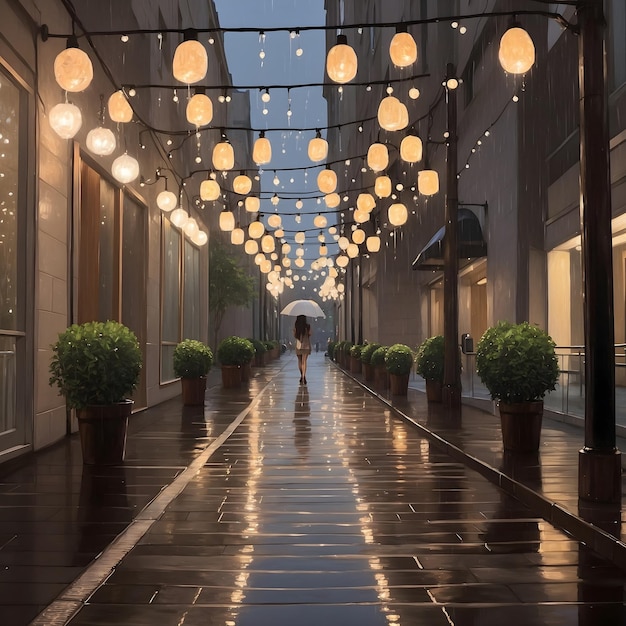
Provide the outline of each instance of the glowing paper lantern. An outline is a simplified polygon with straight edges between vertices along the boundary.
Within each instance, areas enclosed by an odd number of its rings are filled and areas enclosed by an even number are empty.
[[[261,165],[269,163],[272,157],[272,150],[270,141],[265,137],[264,132],[261,132],[259,138],[255,142],[253,148],[253,160],[257,165]]]
[[[418,191],[423,195],[431,196],[439,192],[439,180],[438,173],[434,170],[422,170],[418,172]]]
[[[209,179],[202,181],[200,185],[200,196],[202,200],[207,201],[214,201],[218,199],[221,194],[221,190],[219,185],[217,181],[209,178]]]
[[[256,220],[258,221],[251,222],[248,228],[248,232],[249,236],[253,239],[260,239],[263,235],[265,231],[264,225],[260,221]]]
[[[332,170],[328,168],[323,170],[318,174],[317,181],[318,187],[321,192],[327,194],[333,193],[337,186],[337,177],[336,173]]]
[[[108,104],[108,108],[109,118],[113,121],[119,123],[126,123],[131,121],[133,116],[133,111],[124,93],[120,90],[115,92],[109,97]]]
[[[376,172],[386,169],[389,163],[389,156],[387,146],[381,143],[374,143],[369,147],[367,155],[367,163],[370,168],[371,169]]]
[[[271,271],[272,265],[271,261],[269,259],[265,259],[260,263],[259,267],[261,272],[265,274],[267,274]]]
[[[232,145],[225,141],[221,141],[214,146],[212,157],[213,167],[218,170],[231,170],[234,166],[234,151]]]
[[[349,263],[349,259],[346,255],[341,255],[337,257],[336,261],[336,265],[341,268],[346,268]],[[344,285],[339,285],[340,287]]]
[[[235,227],[235,218],[233,212],[229,210],[225,209],[220,213],[219,218],[219,227],[222,231],[227,232],[231,232]]]
[[[273,228],[278,228],[281,224],[281,216],[277,214],[273,214],[268,217],[268,225]]]
[[[51,127],[57,135],[64,139],[69,139],[74,137],[82,125],[82,116],[79,108],[73,104],[67,103],[59,103],[50,109],[49,116],[49,122]]]
[[[336,45],[331,48],[328,53],[326,63],[327,74],[331,80],[337,83],[343,84],[352,80],[356,75],[358,67],[358,60],[355,51],[347,43],[347,37],[344,35],[338,35]]]
[[[345,236],[341,236],[338,240],[338,245],[340,249],[345,250],[348,246],[350,242]]]
[[[298,259],[295,259],[294,263],[296,266],[296,267],[300,268],[304,267],[305,263],[304,259],[300,258],[296,258]]]
[[[369,212],[363,210],[357,209],[353,212],[353,218],[356,223],[364,223],[368,221],[370,217],[370,216]]]
[[[254,239],[250,239],[245,242],[244,251],[249,255],[254,255],[258,253],[258,244],[256,240]]]
[[[501,65],[506,72],[517,74],[524,74],[532,67],[535,61],[535,48],[532,39],[526,31],[518,26],[513,26],[506,31],[502,37],[500,43],[498,57]]]
[[[389,207],[388,212],[388,218],[390,223],[394,226],[400,226],[406,223],[408,216],[408,211],[405,205],[401,203],[394,203]]]
[[[300,244],[304,244],[306,236],[304,232],[301,231],[296,233],[294,239],[296,243]]]
[[[347,254],[349,258],[355,258],[359,255],[359,250],[358,245],[354,243],[350,243],[347,248],[346,250],[346,254]]]
[[[267,234],[262,237],[261,242],[261,248],[264,253],[269,253],[274,252],[275,248],[275,240],[273,236],[269,234]]]
[[[380,198],[385,198],[390,196],[392,192],[392,187],[391,180],[387,175],[383,175],[377,177],[375,181],[375,191],[376,195]]]
[[[116,141],[114,133],[109,129],[102,127],[98,127],[89,131],[86,138],[86,148],[92,153],[99,156],[106,156],[111,154],[115,151],[116,145]]]
[[[185,225],[189,218],[187,213],[183,208],[179,208],[175,210],[170,214],[170,221],[175,227],[181,228]]]
[[[324,198],[325,203],[328,208],[336,208],[340,203],[340,196],[336,193],[329,193],[331,194],[327,194]]]
[[[366,237],[365,233],[366,232],[361,229],[356,228],[352,233],[352,240],[354,243],[358,245],[363,243],[364,242]]]
[[[325,160],[327,156],[328,152],[328,144],[326,140],[322,138],[318,130],[318,133],[316,137],[310,140],[308,147],[308,156],[311,161],[315,162],[319,162]]]
[[[244,205],[247,212],[252,213],[258,212],[260,207],[260,199],[255,196],[250,196],[245,199]]]
[[[359,210],[368,213],[374,209],[376,205],[375,200],[371,194],[367,193],[360,193],[357,197],[356,205]]]
[[[378,109],[378,121],[382,129],[390,131],[396,131],[404,129],[408,126],[409,120],[408,109],[402,102],[393,96],[386,96],[381,102]]]
[[[234,245],[242,245],[245,239],[245,235],[244,230],[239,227],[237,227],[231,231],[231,243]]]
[[[189,218],[183,227],[184,233],[191,239],[199,233],[199,228],[197,222],[194,218]]]
[[[208,241],[208,235],[204,232],[205,231],[199,230],[197,234],[192,238],[192,242],[198,246],[202,246],[206,244]]]
[[[324,228],[327,224],[327,218],[323,215],[317,215],[314,219],[314,226],[318,228]]]
[[[209,124],[213,118],[213,107],[212,102],[208,96],[203,93],[197,93],[189,99],[186,108],[186,117],[189,123],[197,127],[203,126]]]
[[[198,36],[191,31],[185,32],[185,40],[177,46],[173,57],[172,70],[174,78],[182,83],[191,84],[203,80],[207,73],[208,67],[208,56],[205,48],[198,40],[193,38]]]
[[[417,136],[410,134],[403,138],[400,147],[400,155],[401,159],[409,163],[415,163],[422,160],[423,152],[423,147],[422,140]]]
[[[113,161],[111,171],[113,176],[121,183],[126,184],[131,182],[139,176],[139,163],[135,158],[125,153],[117,158]]]
[[[389,48],[390,57],[395,66],[400,67],[406,67],[412,64],[417,60],[418,52],[416,42],[408,32],[397,32],[392,39]]]
[[[381,244],[380,237],[376,235],[366,238],[366,245],[368,252],[374,253],[379,251]]]
[[[240,195],[244,195],[248,194],[251,190],[252,186],[252,182],[250,178],[242,172],[233,180],[233,190]]]
[[[161,210],[165,212],[169,212],[176,208],[177,204],[177,198],[175,194],[170,191],[166,190],[159,193],[156,199],[157,205]]]
[[[55,78],[60,87],[69,92],[80,92],[87,88],[93,79],[93,66],[87,54],[78,48],[74,38],[74,42],[68,42],[71,47],[60,52],[56,57],[54,63],[54,72]]]

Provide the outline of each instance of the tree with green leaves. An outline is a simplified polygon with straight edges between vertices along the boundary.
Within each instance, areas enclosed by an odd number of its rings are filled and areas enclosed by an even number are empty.
[[[218,333],[228,307],[241,306],[248,307],[256,295],[256,289],[255,280],[239,264],[236,257],[232,254],[222,245],[218,243],[213,243],[210,248],[209,259],[209,308],[213,333],[213,340],[212,345],[217,346]]]

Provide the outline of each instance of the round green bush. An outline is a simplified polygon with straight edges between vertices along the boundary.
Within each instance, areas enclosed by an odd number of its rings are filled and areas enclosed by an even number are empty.
[[[137,338],[131,330],[119,322],[109,320],[105,322],[90,322],[73,325],[60,334],[57,341],[52,347],[53,356],[50,365],[49,385],[57,385],[67,404],[71,408],[82,409],[89,405],[109,405],[121,402],[131,395],[138,383],[142,364],[142,355]]]
[[[219,362],[223,365],[243,365],[247,363],[254,357],[255,351],[253,344],[248,340],[244,338],[236,336],[230,336],[221,341],[218,347],[217,354]]]
[[[353,345],[350,349],[350,356],[360,360],[361,356],[362,346],[359,344],[355,344],[357,345]]]
[[[252,344],[255,349],[256,356],[257,355],[261,355],[267,352],[267,347],[266,349],[265,343],[257,339],[252,338],[248,339]]]
[[[328,357],[332,360],[334,359],[335,350],[337,343],[338,342],[330,341],[327,345],[327,353]]]
[[[555,352],[555,344],[551,337],[543,330],[526,322],[516,324],[503,321],[486,330],[478,343],[476,353],[476,365],[478,374],[493,398],[508,403],[526,402],[541,400],[547,392],[555,389],[559,374],[558,362]]]
[[[416,356],[416,373],[421,376],[426,380],[443,381],[444,371],[444,336],[438,335],[426,339],[419,347]]]
[[[209,346],[200,341],[191,339],[185,339],[176,346],[173,355],[173,365],[174,371],[177,377],[186,378],[197,378],[205,376],[210,369],[213,362],[213,354]]]
[[[380,344],[374,343],[370,343],[364,345],[361,350],[361,361],[365,364],[371,364],[371,359],[373,354],[380,346]]]
[[[407,345],[401,344],[393,344],[387,351],[385,358],[385,365],[388,372],[395,375],[404,375],[409,374],[412,367],[414,358],[411,349]]]
[[[375,367],[382,366],[380,365],[385,365],[385,358],[387,351],[390,348],[387,346],[379,346],[372,354],[370,360],[370,364]]]

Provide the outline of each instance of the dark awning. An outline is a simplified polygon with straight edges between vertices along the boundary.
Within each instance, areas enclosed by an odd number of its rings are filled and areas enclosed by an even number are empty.
[[[483,237],[480,223],[474,212],[466,208],[458,208],[458,253],[459,259],[472,259],[487,256],[487,245]],[[445,233],[444,225],[429,241],[412,263],[412,269],[417,270],[444,270],[443,240]]]

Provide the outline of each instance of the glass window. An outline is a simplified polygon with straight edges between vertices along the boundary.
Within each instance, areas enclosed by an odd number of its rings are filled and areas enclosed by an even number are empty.
[[[162,344],[161,367],[161,375],[162,381],[167,381],[175,378],[172,363],[173,349],[180,339],[180,279],[181,257],[181,234],[171,224],[168,219],[163,219],[163,254],[162,277],[162,321],[161,340]]]
[[[184,294],[183,311],[184,315],[183,338],[200,339],[200,305],[199,288],[200,256],[199,249],[185,239],[184,285]]]
[[[610,7],[610,20],[609,18],[611,55],[612,63],[610,64],[611,70],[611,82],[612,90],[617,89],[626,82],[626,39],[624,35],[626,31],[626,3],[622,0],[612,0]]]

